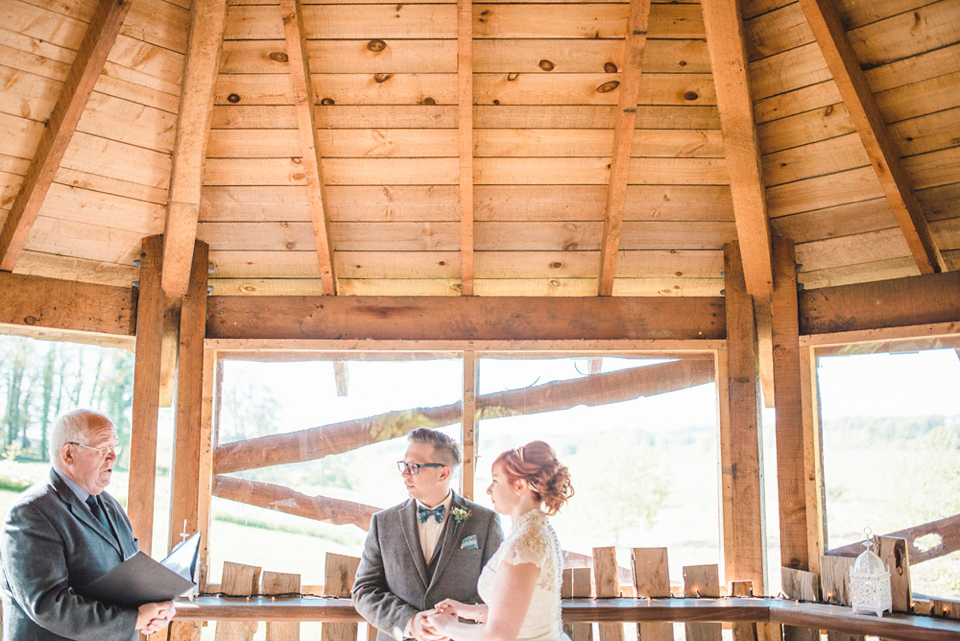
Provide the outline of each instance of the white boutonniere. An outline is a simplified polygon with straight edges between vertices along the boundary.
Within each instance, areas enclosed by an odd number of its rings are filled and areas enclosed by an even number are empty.
[[[455,520],[454,535],[455,535],[461,524],[470,517],[471,513],[469,509],[459,506],[455,506],[450,509],[450,516]]]

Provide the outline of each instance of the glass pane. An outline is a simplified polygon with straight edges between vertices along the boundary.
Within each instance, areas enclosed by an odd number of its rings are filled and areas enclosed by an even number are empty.
[[[904,353],[820,357],[819,382],[821,399],[828,550],[864,539],[864,527],[879,536],[960,514],[960,359],[953,348]],[[960,598],[960,551],[910,565],[913,592],[951,598]],[[930,547],[939,540],[935,535],[920,541],[921,547]]]

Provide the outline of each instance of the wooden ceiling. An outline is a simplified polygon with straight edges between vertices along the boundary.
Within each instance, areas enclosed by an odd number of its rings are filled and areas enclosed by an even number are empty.
[[[142,237],[164,233],[163,286],[169,296],[185,291],[195,238],[209,243],[213,293],[226,296],[317,294],[409,296],[718,296],[723,288],[723,246],[739,239],[748,289],[757,298],[771,295],[771,233],[795,241],[800,283],[809,289],[960,268],[960,0],[705,0],[698,2],[430,2],[407,4],[313,0],[193,0],[131,0],[3,0],[0,11],[0,270],[123,286],[135,281]]]

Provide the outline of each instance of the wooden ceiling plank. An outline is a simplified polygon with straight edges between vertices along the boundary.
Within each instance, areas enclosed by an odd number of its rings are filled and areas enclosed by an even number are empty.
[[[474,172],[474,133],[473,110],[474,95],[473,78],[473,0],[458,0],[458,118],[459,140],[459,193],[461,229],[460,247],[461,259],[461,293],[465,296],[474,296],[474,188],[473,184]]]
[[[948,270],[946,264],[929,229],[920,204],[914,193],[907,174],[900,165],[899,156],[876,101],[833,3],[826,0],[801,0],[800,4],[812,29],[836,84],[853,120],[885,194],[891,205],[901,230],[921,273],[934,273]]]
[[[198,224],[206,151],[212,108],[221,52],[227,4],[226,0],[196,0],[192,14],[180,101],[163,238],[161,287],[170,300],[180,300],[187,293]]]
[[[329,222],[325,207],[324,184],[320,161],[320,148],[314,109],[316,103],[313,85],[311,81],[302,5],[300,0],[281,0],[281,5],[289,66],[302,153],[302,167],[307,186],[314,236],[323,286],[324,295],[336,295],[336,285]]]
[[[12,271],[24,246],[93,90],[131,5],[130,0],[101,0],[95,10],[82,42],[51,113],[23,182],[0,231],[0,270]]]
[[[601,252],[599,287],[599,296],[612,296],[625,203],[637,109],[643,69],[643,56],[646,43],[650,12],[650,0],[631,0],[629,21],[624,46],[623,67],[616,119],[609,181],[607,187],[606,207]]]
[[[768,218],[761,169],[758,139],[748,83],[743,27],[736,0],[705,0],[702,4],[705,27],[716,89],[736,223],[737,236],[739,241],[747,290],[755,299],[769,300],[772,295],[773,283],[770,224]]]

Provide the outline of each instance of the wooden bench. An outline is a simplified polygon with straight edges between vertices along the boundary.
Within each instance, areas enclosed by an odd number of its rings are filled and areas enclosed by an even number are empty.
[[[957,641],[960,637],[960,621],[926,616],[897,614],[880,617],[853,613],[850,607],[815,603],[805,603],[769,598],[680,598],[660,599],[611,598],[607,599],[564,599],[562,603],[564,623],[591,622],[727,622],[769,622],[787,625],[823,629],[858,635],[871,635],[905,641]],[[181,600],[177,602],[177,621],[297,621],[358,622],[363,621],[348,598],[284,598],[252,597],[248,599],[233,599],[214,597],[200,597],[193,601]]]

